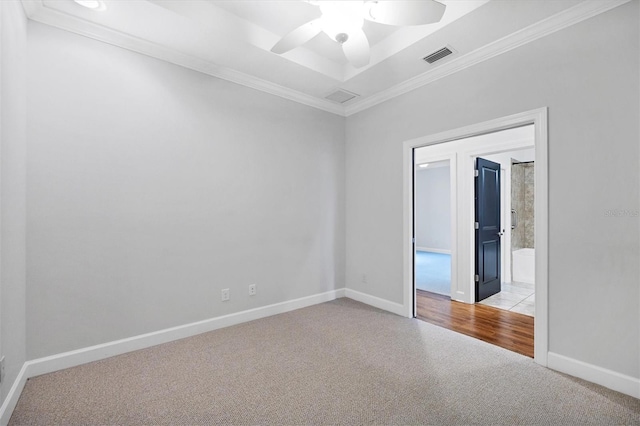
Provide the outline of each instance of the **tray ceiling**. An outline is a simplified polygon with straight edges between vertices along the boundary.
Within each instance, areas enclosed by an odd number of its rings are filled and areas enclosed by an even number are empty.
[[[624,3],[629,0],[603,0],[586,2],[578,0],[509,0],[441,0],[448,7],[440,23],[410,27],[394,27],[366,21],[364,30],[371,44],[371,61],[366,67],[354,68],[346,60],[339,45],[322,33],[303,46],[281,55],[270,52],[271,47],[284,35],[296,27],[320,16],[319,8],[305,1],[251,0],[238,1],[222,0],[104,0],[106,10],[96,11],[81,6],[72,0],[21,0],[30,19],[110,43],[341,115],[349,115],[480,61]],[[447,45],[454,53],[432,64],[422,61],[423,57]],[[338,89],[359,95],[341,105],[325,98]]]

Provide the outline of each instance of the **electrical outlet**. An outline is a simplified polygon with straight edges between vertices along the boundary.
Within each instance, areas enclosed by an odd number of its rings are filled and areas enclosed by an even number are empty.
[[[224,301],[229,301],[230,297],[230,293],[229,289],[222,289],[221,294],[221,299],[224,303]]]
[[[5,379],[5,358],[4,355],[1,359],[0,357],[0,383],[4,383]]]
[[[362,277],[361,282],[362,280],[362,283],[366,284],[368,283],[368,279],[366,274],[363,274]]]
[[[250,285],[249,286],[249,295],[251,296],[255,296],[256,294],[256,284],[252,284]]]

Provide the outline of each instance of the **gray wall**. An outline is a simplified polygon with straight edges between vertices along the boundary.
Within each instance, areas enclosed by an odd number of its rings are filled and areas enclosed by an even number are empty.
[[[451,251],[451,238],[450,169],[447,165],[433,168],[418,169],[415,174],[415,184],[414,188],[415,198],[415,225],[416,247],[421,248],[437,249]]]
[[[403,290],[402,142],[407,140],[542,107],[549,106],[549,340],[550,351],[634,377],[640,377],[640,365],[639,222],[637,217],[607,217],[606,209],[638,210],[639,206],[639,139],[638,117],[640,113],[638,4],[637,0],[498,56],[353,116],[347,120],[347,284],[349,288],[402,304]],[[367,273],[369,283],[363,283],[357,278]],[[369,250],[373,238],[376,250]]]
[[[6,378],[1,387],[1,400],[3,401],[26,359],[25,354],[25,182],[26,132],[26,63],[27,21],[21,5],[19,1],[0,1],[0,159],[0,301],[0,353],[4,355],[6,360]]]
[[[549,106],[550,180],[550,351],[639,378],[639,225],[637,217],[605,214],[611,209],[639,209],[639,128],[638,0],[630,3],[346,119],[346,178],[344,119],[111,46],[33,23],[29,23],[27,209],[25,215],[24,54],[25,20],[17,2],[0,2],[2,12],[1,231],[1,351],[7,356],[8,376],[2,395],[25,360],[342,287],[344,283],[344,211],[346,207],[347,287],[400,303],[402,299],[402,141],[543,106]],[[27,311],[24,285],[25,216],[27,221]],[[250,300],[245,294],[248,283],[258,283],[258,295]],[[219,303],[220,288],[231,288],[231,302]],[[25,316],[28,320],[28,354],[25,358]],[[365,272],[369,283],[359,282]]]
[[[27,356],[31,359],[344,287],[344,118],[337,116],[64,31],[29,22],[27,223],[28,269],[27,302]],[[231,300],[222,304],[219,293],[229,287]],[[248,284],[257,283],[257,296],[248,297]]]

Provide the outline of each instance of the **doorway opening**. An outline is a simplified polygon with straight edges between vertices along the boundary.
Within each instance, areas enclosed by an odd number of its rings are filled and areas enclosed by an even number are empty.
[[[411,242],[405,249],[405,308],[412,317],[427,305],[443,314],[442,307],[433,306],[440,297],[448,300],[462,316],[491,312],[498,324],[510,315],[517,321],[508,321],[494,330],[484,331],[490,334],[502,334],[508,328],[516,335],[521,334],[523,327],[530,331],[533,357],[538,364],[546,365],[547,345],[547,213],[547,148],[546,125],[547,112],[544,108],[405,142],[405,183],[410,191],[405,191],[405,231]],[[489,221],[479,221],[475,173],[478,163],[485,170],[486,188],[495,199],[480,215],[491,216]],[[536,183],[522,192],[533,196],[528,202],[532,215],[528,218],[526,207],[516,205],[512,195],[513,180],[527,173],[526,167],[535,167],[535,172],[524,179]],[[434,297],[426,302],[423,281],[428,285],[438,279],[443,286],[425,290]],[[480,282],[491,282],[494,290],[480,294],[478,290]],[[458,322],[462,328],[468,328],[474,319],[463,320],[452,318],[448,322]],[[524,249],[536,250],[530,259],[521,259],[527,252],[517,252]],[[438,254],[450,256],[450,261],[434,261]],[[449,224],[440,217],[448,212]],[[432,223],[423,223],[425,218],[432,218]],[[429,265],[432,272],[420,270]],[[441,272],[449,266],[449,275]],[[432,188],[423,189],[430,181]],[[445,191],[448,181],[449,193]],[[481,232],[485,235],[478,239]]]
[[[450,158],[415,164],[414,204],[415,212],[415,243],[416,247],[415,260],[415,285],[417,289],[450,297],[451,289],[451,174]]]

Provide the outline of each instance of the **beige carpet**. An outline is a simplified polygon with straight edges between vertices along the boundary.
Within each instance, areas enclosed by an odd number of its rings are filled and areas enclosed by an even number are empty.
[[[209,333],[30,379],[11,418],[11,425],[34,424],[48,425],[235,424],[290,425],[313,424],[508,424],[544,424],[573,425],[640,424],[640,400],[545,369],[533,363],[531,359],[421,321],[402,318],[347,299],[335,301]]]

